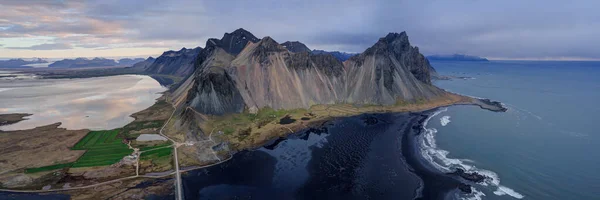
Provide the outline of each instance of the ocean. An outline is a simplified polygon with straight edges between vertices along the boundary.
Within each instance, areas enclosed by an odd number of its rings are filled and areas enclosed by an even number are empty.
[[[471,106],[455,106],[439,109],[426,125],[429,142],[434,143],[423,146],[427,150],[424,156],[433,160],[440,170],[459,166],[494,178],[476,186],[476,194],[467,197],[473,199],[600,199],[600,157],[596,155],[600,150],[600,134],[597,130],[600,96],[600,62],[511,61],[471,62],[454,62],[431,62],[432,66],[442,75],[450,75],[464,78],[460,79],[434,81],[434,85],[452,92],[495,100],[502,102],[509,110],[504,113],[494,113]]]

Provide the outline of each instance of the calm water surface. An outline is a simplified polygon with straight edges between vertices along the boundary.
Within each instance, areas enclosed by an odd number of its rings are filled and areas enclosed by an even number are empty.
[[[62,123],[61,127],[69,129],[85,129],[100,130],[117,128],[125,125],[133,120],[130,115],[151,106],[166,88],[150,77],[137,75],[121,75],[117,76],[76,79],[42,79],[0,80],[0,114],[19,113],[30,113],[29,119],[10,125],[0,127],[0,130],[15,130],[28,129],[58,122]]]
[[[539,62],[494,61],[490,62],[432,62],[433,66],[443,75],[467,76],[475,78],[466,80],[436,81],[437,86],[458,93],[489,98],[503,102],[510,109],[505,113],[493,113],[470,106],[455,106],[441,112],[430,120],[427,127],[432,130],[436,147],[431,149],[430,154],[441,167],[461,167],[487,174],[495,179],[477,186],[479,193],[474,199],[600,199],[600,157],[596,155],[600,150],[600,132],[597,131],[600,96],[600,62]]]

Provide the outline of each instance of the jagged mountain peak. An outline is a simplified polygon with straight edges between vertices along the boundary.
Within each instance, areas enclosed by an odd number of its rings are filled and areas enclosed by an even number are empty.
[[[311,52],[311,50],[304,44],[298,41],[287,41],[281,44],[283,46],[291,52],[297,53],[300,52]]]
[[[207,46],[210,45],[214,45],[219,46],[232,55],[236,55],[240,53],[249,42],[257,43],[260,40],[250,32],[240,28],[230,33],[225,33],[221,40],[211,39],[207,42]]]
[[[279,51],[286,50],[286,49],[273,39],[269,36],[267,36],[260,40],[259,44],[258,42],[258,47],[262,47],[264,50],[269,51]]]

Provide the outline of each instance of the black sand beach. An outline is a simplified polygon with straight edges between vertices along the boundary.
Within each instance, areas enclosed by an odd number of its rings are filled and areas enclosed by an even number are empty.
[[[421,158],[416,141],[416,137],[422,129],[422,124],[427,118],[428,111],[421,113],[403,113],[365,114],[353,117],[340,118],[327,123],[320,129],[306,130],[290,136],[284,140],[278,140],[258,150],[239,152],[228,162],[211,167],[190,172],[183,179],[186,199],[413,199],[421,194],[420,199],[443,199],[452,191],[457,191],[460,182],[449,175],[438,172]]]

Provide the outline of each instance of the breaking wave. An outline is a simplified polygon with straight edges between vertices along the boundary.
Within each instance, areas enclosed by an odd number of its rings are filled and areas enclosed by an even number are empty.
[[[461,168],[465,170],[465,172],[471,173],[475,172],[482,175],[489,177],[481,183],[477,183],[482,186],[496,188],[494,194],[499,196],[508,195],[518,199],[524,198],[524,196],[510,188],[500,185],[500,181],[499,177],[495,172],[477,168],[473,165],[467,163],[473,163],[473,161],[466,159],[449,158],[448,156],[449,152],[438,148],[435,139],[435,135],[438,131],[434,128],[427,128],[428,122],[433,118],[441,113],[446,112],[448,108],[444,108],[437,111],[431,115],[424,121],[423,126],[424,133],[420,137],[420,148],[422,156],[437,169],[445,173],[453,172],[457,168]],[[481,197],[486,195],[482,192],[474,190],[473,194],[469,195],[464,199],[481,199]],[[444,116],[441,120],[442,126],[449,123],[449,116]],[[448,117],[446,124],[444,122],[443,118]]]
[[[452,121],[450,121],[450,116],[444,116],[440,118],[440,122],[442,126],[445,126]]]

